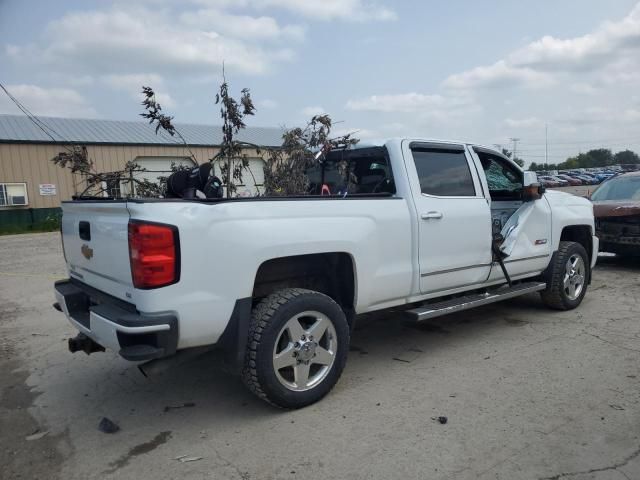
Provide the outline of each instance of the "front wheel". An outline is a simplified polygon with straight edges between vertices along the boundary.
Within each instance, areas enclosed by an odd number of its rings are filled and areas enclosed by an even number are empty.
[[[299,408],[318,401],[330,391],[339,378],[346,362],[349,343],[349,327],[344,313],[337,303],[327,296],[318,292],[296,288],[289,288],[274,293],[263,299],[252,311],[247,350],[243,372],[243,380],[252,392],[269,403],[284,408]]]
[[[590,262],[585,248],[579,243],[567,241],[562,241],[545,275],[547,282],[547,288],[541,292],[542,301],[549,307],[560,310],[569,310],[577,307],[582,301],[586,293],[590,274]]]

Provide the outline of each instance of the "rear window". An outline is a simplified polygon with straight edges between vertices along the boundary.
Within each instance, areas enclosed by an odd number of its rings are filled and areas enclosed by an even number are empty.
[[[380,193],[395,193],[395,186],[386,148],[368,148],[330,152],[321,163],[315,165],[306,171],[309,182],[309,195],[373,194]]]

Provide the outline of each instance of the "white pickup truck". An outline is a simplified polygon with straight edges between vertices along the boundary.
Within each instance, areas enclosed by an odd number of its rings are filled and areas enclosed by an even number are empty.
[[[108,348],[130,361],[169,362],[211,349],[220,349],[253,393],[279,407],[297,408],[319,400],[335,385],[346,363],[351,332],[359,314],[390,308],[402,309],[406,320],[416,322],[537,291],[546,305],[562,310],[578,307],[586,292],[598,251],[592,205],[587,199],[539,187],[536,177],[493,149],[467,143],[403,138],[365,144],[329,153],[320,165],[309,171],[309,196],[214,199],[105,199],[68,201],[63,204],[62,235],[69,279],[55,283],[56,306],[81,333],[69,342],[70,350],[90,353]],[[348,185],[339,164],[349,169]]]

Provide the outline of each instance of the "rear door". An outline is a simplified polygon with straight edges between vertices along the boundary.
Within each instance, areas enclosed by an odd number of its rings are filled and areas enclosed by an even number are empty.
[[[129,257],[128,234],[129,214],[126,201],[114,201],[97,201],[63,202],[62,233],[64,252],[70,276],[92,287],[124,300],[128,300],[132,289],[132,281]]]
[[[420,286],[422,293],[432,293],[484,283],[489,275],[492,261],[491,244],[491,215],[487,200],[483,195],[476,169],[464,145],[404,141],[403,150],[418,217]]]

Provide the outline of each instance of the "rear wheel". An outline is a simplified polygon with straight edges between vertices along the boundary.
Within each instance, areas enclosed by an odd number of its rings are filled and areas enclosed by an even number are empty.
[[[577,307],[582,301],[586,293],[590,274],[590,264],[586,250],[580,243],[564,241],[559,246],[558,250],[554,256],[546,274],[547,288],[541,292],[542,301],[549,307],[560,310],[569,310]]]
[[[315,402],[328,393],[338,380],[346,362],[349,342],[349,328],[343,310],[331,298],[318,292],[303,289],[291,288],[276,292],[263,299],[253,310],[249,333],[249,338],[242,379],[252,392],[269,403],[284,408],[299,408]]]

